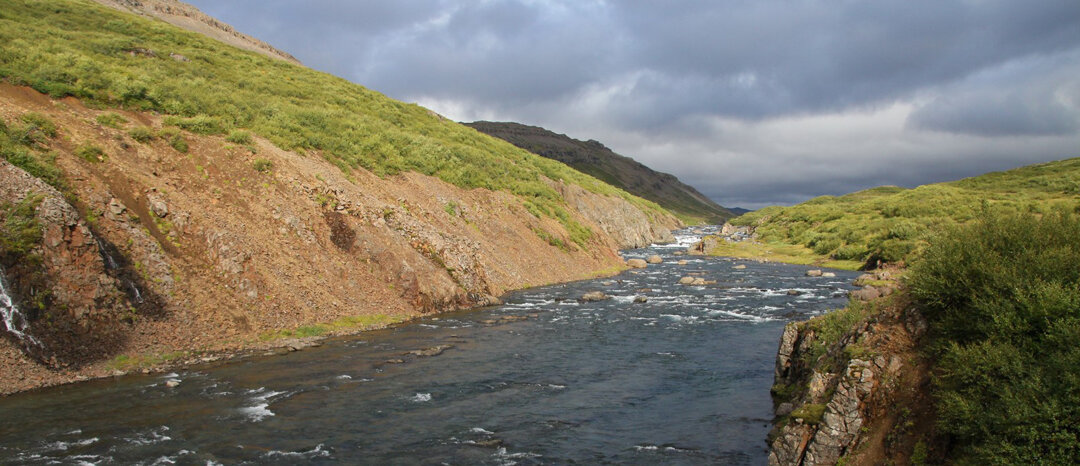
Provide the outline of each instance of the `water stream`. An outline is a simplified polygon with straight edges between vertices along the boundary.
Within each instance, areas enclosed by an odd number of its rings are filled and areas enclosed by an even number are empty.
[[[26,333],[27,325],[27,321],[25,317],[18,309],[13,299],[8,293],[6,279],[3,268],[0,268],[0,318],[2,318],[6,330],[12,335],[25,345],[41,346],[40,342],[32,336]]]
[[[627,258],[660,254],[666,262],[613,277],[531,289],[506,296],[504,306],[441,315],[403,326],[325,342],[323,346],[289,354],[193,368],[166,375],[127,376],[29,392],[0,399],[0,464],[279,464],[314,463],[369,464],[766,464],[765,438],[772,411],[769,397],[776,345],[785,323],[843,306],[853,273],[839,272],[835,278],[805,277],[806,267],[672,255],[683,248],[675,245],[623,251]],[[678,286],[678,279],[691,272],[718,283],[705,286]],[[581,303],[575,298],[598,289],[614,299]],[[685,243],[695,239],[685,231],[678,238]],[[646,303],[633,303],[634,296],[647,296]]]

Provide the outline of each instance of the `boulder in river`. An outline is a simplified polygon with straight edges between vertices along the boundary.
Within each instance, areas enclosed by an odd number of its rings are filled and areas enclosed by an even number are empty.
[[[645,260],[636,258],[627,260],[627,266],[631,268],[646,268],[647,264]]]
[[[695,278],[696,277],[687,276],[681,277],[678,283],[682,285],[690,285],[694,282]]]
[[[835,278],[836,276],[836,274],[832,272],[823,272],[821,276],[824,278]]]
[[[611,297],[600,291],[593,291],[584,294],[579,300],[585,302],[590,302],[601,301],[609,299]]]
[[[658,255],[652,255],[647,258],[647,263],[652,264],[659,264],[663,262],[663,259]]]
[[[737,270],[742,270],[747,268],[746,265],[742,264],[740,264],[732,267],[732,269]]]
[[[820,269],[816,269],[812,270],[809,270],[806,272],[806,276],[811,277],[820,277],[824,274],[823,273]]]
[[[688,264],[688,261],[686,260],[679,260],[677,264],[681,266],[684,266]]]
[[[633,302],[636,303],[645,303],[649,300],[646,296],[643,296],[639,295],[634,298]]]

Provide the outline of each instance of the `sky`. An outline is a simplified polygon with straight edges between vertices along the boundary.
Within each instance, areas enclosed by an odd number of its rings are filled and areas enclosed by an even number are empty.
[[[881,185],[912,187],[1035,163],[1080,156],[1080,0],[621,0],[186,0],[210,15],[292,54],[309,67],[335,74],[399,100],[418,103],[456,121],[512,121],[543,127],[582,140],[594,139],[657,170],[672,173],[724,206],[750,208],[797,203],[821,195],[837,195]]]

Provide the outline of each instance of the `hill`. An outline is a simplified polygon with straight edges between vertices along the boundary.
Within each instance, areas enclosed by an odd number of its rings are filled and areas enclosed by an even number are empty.
[[[752,228],[760,244],[713,241],[712,253],[721,255],[765,252],[782,252],[786,260],[808,263],[833,260],[830,265],[846,267],[873,267],[879,262],[910,261],[924,249],[930,236],[951,226],[968,223],[986,209],[1044,214],[1060,209],[1075,209],[1080,203],[1080,157],[987,174],[957,181],[926,185],[911,189],[885,186],[836,197],[824,196],[790,207],[768,207],[731,219],[730,224]]]
[[[0,1],[0,272],[14,308],[0,298],[5,338],[0,338],[0,393],[114,373],[219,357],[223,351],[302,345],[297,338],[383,326],[425,314],[491,303],[508,290],[611,273],[625,266],[617,250],[669,239],[679,221],[660,207],[565,166],[447,120],[419,106],[402,103],[339,78],[213,40],[162,21],[109,8],[88,0]]]
[[[677,214],[686,221],[693,223],[721,224],[725,220],[734,216],[732,212],[709,199],[694,188],[683,183],[673,175],[657,172],[631,158],[617,154],[595,140],[582,141],[538,127],[509,122],[493,122],[480,121],[466,124],[486,134],[500,138],[531,152],[563,163],[633,194],[652,201]]]

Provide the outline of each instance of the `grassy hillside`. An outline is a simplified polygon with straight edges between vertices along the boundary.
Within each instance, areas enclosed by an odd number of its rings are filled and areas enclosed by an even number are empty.
[[[1002,212],[1045,214],[1061,208],[1072,210],[1080,206],[1080,157],[992,173],[957,181],[920,186],[916,188],[880,187],[837,197],[824,196],[790,207],[768,207],[730,220],[735,225],[754,226],[761,242],[797,250],[807,257],[871,264],[878,262],[910,261],[925,248],[930,235],[952,225],[964,224],[975,218],[986,208]]]
[[[590,236],[590,231],[567,216],[561,196],[542,179],[564,180],[595,192],[623,197],[648,212],[663,212],[657,205],[630,195],[557,162],[530,153],[447,120],[419,106],[402,103],[337,77],[231,47],[162,22],[125,14],[85,0],[58,0],[26,1],[0,0],[0,77],[14,84],[27,85],[54,97],[77,96],[88,105],[158,112],[172,116],[166,123],[197,134],[226,134],[241,127],[266,138],[281,148],[328,159],[347,173],[360,166],[384,177],[408,170],[435,176],[460,187],[508,191],[525,199],[532,214],[558,218],[579,243]]]
[[[563,163],[633,194],[652,201],[675,213],[688,223],[700,223],[719,224],[734,216],[732,212],[712,201],[692,187],[683,183],[673,175],[657,172],[631,158],[617,154],[597,141],[582,141],[538,127],[512,123],[478,121],[467,124],[486,134],[500,138],[531,152]]]

